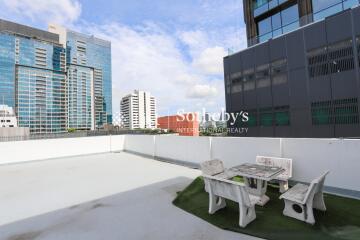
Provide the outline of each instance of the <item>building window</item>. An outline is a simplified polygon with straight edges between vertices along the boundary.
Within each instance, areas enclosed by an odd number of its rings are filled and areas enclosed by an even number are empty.
[[[307,53],[308,63],[308,68],[309,74],[311,78],[327,75],[329,72],[328,68],[328,64],[327,47],[323,47],[316,49],[312,50]]]
[[[275,85],[279,85],[287,83],[287,60],[285,59],[282,59],[274,61],[271,64],[271,70],[272,84]]]
[[[358,101],[355,97],[351,99],[347,99],[335,100],[333,101],[334,111],[334,116],[335,124],[339,125],[346,124],[358,124],[359,122]]]
[[[244,70],[243,75],[243,79],[242,77],[243,83],[243,91],[255,90],[255,76],[254,69],[246,69],[248,70]]]
[[[323,47],[313,50],[312,50],[307,53],[309,74],[311,78],[327,75],[331,73],[333,74],[351,70],[355,68],[354,59],[353,48],[352,44],[352,40],[347,40],[334,44],[330,45],[327,47]]]
[[[299,26],[299,19],[298,6],[299,5],[295,4],[269,17],[262,20],[257,23],[258,28],[259,42],[263,42],[267,40],[281,35],[282,34],[289,32],[298,28]]]
[[[275,118],[275,125],[278,126],[289,126],[290,124],[290,117],[289,106],[279,106],[281,107],[276,107],[274,108]]]
[[[273,126],[273,113],[272,108],[262,108],[259,110],[260,118],[260,126],[264,127],[268,127]]]
[[[350,8],[359,4],[359,0],[314,0],[312,1],[314,16],[314,20],[316,21],[320,20],[337,13],[343,10]]]
[[[257,122],[257,110],[255,109],[256,110],[251,110],[247,111],[249,115],[248,115],[249,117],[249,121],[248,119],[247,126],[250,127],[256,127],[258,125]]]
[[[329,101],[315,102],[311,104],[312,120],[312,125],[327,125],[334,124],[338,125],[351,124],[359,124],[358,98],[351,98],[349,99],[340,99]]]
[[[328,51],[329,56],[330,72],[333,73],[337,73],[347,71],[354,69],[354,60],[353,49],[352,40],[346,40],[348,41],[343,41],[329,46]]]
[[[331,117],[332,113],[331,106],[331,101],[324,101],[320,102],[314,102],[311,104],[312,122],[313,125],[327,125],[332,124],[332,120]]]
[[[288,0],[253,0],[252,3],[253,1],[254,16],[256,17],[278,6],[287,1]]]
[[[242,73],[240,72],[238,72],[230,75],[231,83],[231,92],[233,93],[237,93],[242,92]]]
[[[264,64],[266,65],[262,65],[256,68],[256,87],[259,88],[270,87],[271,83],[270,85],[269,67],[269,64]]]
[[[257,111],[256,109],[253,109],[249,110],[243,111],[248,113],[248,118],[249,118],[247,122],[243,122],[241,118],[238,118],[239,124],[236,126],[243,127],[256,127],[258,125],[257,120],[257,115],[258,117]]]

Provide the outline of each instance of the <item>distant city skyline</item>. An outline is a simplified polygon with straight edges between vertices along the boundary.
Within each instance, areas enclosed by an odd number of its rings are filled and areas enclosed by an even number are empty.
[[[143,0],[135,1],[119,1],[112,0],[105,2],[97,0],[91,1],[57,0],[39,1],[21,0],[1,0],[0,18],[28,25],[46,30],[49,23],[57,23],[71,29],[112,41],[113,93],[113,104],[112,108],[114,113],[118,111],[121,98],[127,93],[136,89],[141,89],[152,92],[158,99],[159,114],[174,114],[180,108],[185,108],[195,112],[204,106],[211,111],[217,111],[225,106],[224,93],[222,58],[227,54],[227,49],[232,47],[241,48],[246,47],[246,39],[242,13],[242,0],[176,1],[171,4],[166,0],[148,1]]]
[[[51,25],[47,31],[0,19],[0,98],[3,99],[3,103],[14,109],[18,122],[19,127],[29,128],[32,134],[41,134],[65,132],[70,129],[83,130],[94,130],[102,127],[107,123],[112,123],[111,68],[111,43],[107,41],[67,29],[57,25]]]

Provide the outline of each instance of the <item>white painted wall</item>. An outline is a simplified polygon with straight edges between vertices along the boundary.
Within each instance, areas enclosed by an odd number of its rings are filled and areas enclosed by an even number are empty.
[[[155,155],[157,157],[176,160],[192,163],[199,164],[204,161],[211,160],[210,151],[210,138],[206,137],[196,137],[174,136],[168,136],[164,135],[162,136],[156,136]]]
[[[328,139],[283,139],[283,156],[286,157],[293,158],[293,179],[297,181],[309,182],[325,171],[330,169],[330,174],[327,176],[325,184],[329,186],[353,190],[360,191],[360,177],[359,173],[360,167],[360,140]]]
[[[135,135],[122,135],[120,136],[111,136],[53,139],[6,142],[0,142],[0,165],[5,164],[80,155],[126,150],[157,157],[182,161],[194,164],[198,164],[204,161],[217,158],[223,161],[226,167],[229,167],[247,162],[255,162],[256,155],[284,157],[293,159],[293,181],[309,182],[326,170],[331,170],[326,181],[327,186],[360,191],[360,179],[359,175],[360,163],[360,140],[326,139],[290,139],[268,138],[224,138],[165,136]]]
[[[99,137],[88,137],[74,138],[52,139],[20,141],[8,142],[0,142],[0,165],[5,164],[30,161],[64,157],[71,156],[101,153],[113,151],[119,151],[123,150],[125,136],[101,136]]]
[[[124,149],[125,139],[125,135],[111,135],[110,138],[110,151],[115,152],[119,151],[123,151]]]
[[[124,150],[143,154],[151,156],[154,156],[155,148],[155,136],[151,135],[126,135],[125,144]]]
[[[271,156],[280,157],[280,139],[276,138],[247,138],[225,137],[216,137],[211,139],[211,159],[218,159],[222,160],[227,168],[245,163],[254,162],[257,155],[267,156]]]
[[[9,163],[24,162],[28,161],[46,159],[63,157],[88,154],[108,152],[110,151],[110,138],[107,136],[103,136],[99,137],[92,137],[72,138],[56,139],[36,140],[5,142],[0,142],[0,164]]]
[[[152,140],[150,136],[131,136],[127,135],[125,141],[125,148],[139,153],[148,154],[154,151],[154,156],[197,164],[210,159],[221,159],[224,163],[225,167],[229,167],[245,163],[255,163],[255,158],[257,155],[293,158],[293,181],[310,182],[322,173],[327,170],[331,171],[326,180],[326,186],[340,188],[357,191],[360,191],[360,178],[358,172],[360,168],[360,140],[324,139],[291,139],[269,138],[248,138],[216,137],[212,138],[204,137],[159,136],[154,137],[155,145],[151,144]]]

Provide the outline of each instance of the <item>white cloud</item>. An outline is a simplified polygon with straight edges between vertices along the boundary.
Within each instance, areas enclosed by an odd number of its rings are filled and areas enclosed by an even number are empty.
[[[197,68],[207,74],[222,74],[223,72],[223,59],[227,54],[227,53],[223,47],[215,46],[217,47],[207,48],[200,53],[198,57],[194,60],[193,64],[195,68]]]
[[[136,89],[147,90],[157,97],[159,113],[165,114],[169,109],[171,114],[182,108],[188,111],[197,111],[201,107],[212,108],[208,111],[217,111],[224,106],[224,88],[222,68],[222,60],[228,47],[239,46],[245,46],[244,28],[236,25],[242,22],[241,0],[236,0],[227,5],[220,0],[208,1],[203,1],[202,11],[204,14],[199,15],[196,9],[191,13],[178,8],[174,9],[175,13],[183,12],[182,22],[195,24],[191,27],[185,27],[180,24],[169,30],[167,25],[159,25],[149,21],[142,24],[129,26],[118,22],[107,22],[107,18],[103,18],[102,25],[98,23],[94,24],[85,19],[80,19],[81,11],[80,0],[0,0],[0,17],[24,24],[46,27],[47,23],[52,22],[64,25],[72,29],[112,41],[112,53],[113,109],[114,113],[118,112],[121,97]],[[229,14],[239,16],[237,23],[229,22]]]
[[[218,89],[217,91],[216,87],[208,85],[202,85],[198,84],[190,88],[187,93],[187,96],[191,98],[204,99],[204,98],[213,97],[217,95],[218,93]]]
[[[215,75],[223,75],[223,59],[228,53],[228,49],[237,51],[246,47],[246,39],[245,28],[234,29],[234,27],[230,27],[228,28],[218,29],[210,31],[199,30],[178,32],[177,34],[182,43],[187,47],[192,59],[192,64],[194,68],[202,74]]]
[[[1,9],[0,12],[0,16],[12,19],[15,17],[18,21],[29,19],[34,22],[38,21],[46,23],[53,22],[65,25],[70,24],[77,20],[81,13],[81,4],[76,0],[11,0],[0,0]]]
[[[135,27],[131,27],[117,23],[112,23],[105,25],[84,25],[80,30],[94,34],[99,37],[107,39],[112,42],[112,60],[113,82],[113,111],[118,112],[121,97],[136,89],[149,91],[157,98],[159,113],[166,113],[169,109],[171,114],[181,108],[191,111],[198,110],[197,103],[211,99],[217,102],[219,110],[224,104],[224,99],[213,99],[218,97],[218,92],[222,92],[223,84],[221,79],[216,80],[222,84],[212,84],[208,87],[206,87],[212,79],[206,74],[200,73],[192,66],[192,61],[187,60],[179,46],[180,39],[175,35],[164,31],[158,26],[151,23]]]

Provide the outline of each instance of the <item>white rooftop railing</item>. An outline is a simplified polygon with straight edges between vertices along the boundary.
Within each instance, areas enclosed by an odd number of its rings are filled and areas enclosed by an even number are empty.
[[[331,170],[327,180],[327,190],[341,194],[354,196],[360,198],[360,187],[358,174],[360,167],[360,139],[317,139],[261,138],[212,137],[188,137],[155,135],[120,135],[116,136],[109,136],[74,138],[4,142],[0,142],[0,165],[63,157],[118,151],[126,151],[165,161],[170,161],[198,168],[201,162],[213,159],[221,159],[227,167],[255,161],[256,155],[293,158],[293,181],[309,183],[315,177],[325,170]]]

